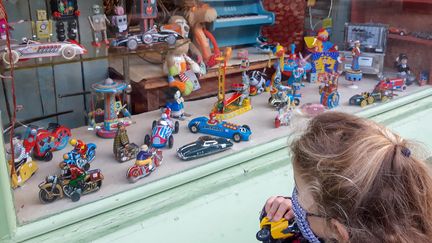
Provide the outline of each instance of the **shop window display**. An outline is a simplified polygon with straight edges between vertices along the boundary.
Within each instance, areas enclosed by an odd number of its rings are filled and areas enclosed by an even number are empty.
[[[94,202],[108,200],[127,192],[154,185],[194,170],[248,152],[252,159],[271,152],[249,153],[267,144],[289,136],[310,117],[332,110],[354,113],[390,106],[396,101],[430,89],[430,48],[432,41],[428,36],[432,22],[427,17],[432,11],[432,4],[422,1],[384,1],[371,10],[366,1],[353,0],[349,1],[287,1],[249,0],[245,1],[187,0],[168,1],[124,0],[60,1],[37,0],[30,3],[22,1],[1,1],[0,15],[2,95],[0,105],[6,159],[1,161],[6,169],[1,175],[9,178],[7,186],[14,198],[14,207],[18,226],[34,223],[41,219],[59,215],[65,210],[79,210]],[[402,15],[400,21],[385,17],[390,8]],[[113,208],[128,205],[130,201],[117,203]],[[150,197],[154,194],[142,195],[134,200]],[[215,167],[214,172],[225,169]],[[72,200],[56,200],[65,197]],[[329,15],[319,16],[323,11]]]

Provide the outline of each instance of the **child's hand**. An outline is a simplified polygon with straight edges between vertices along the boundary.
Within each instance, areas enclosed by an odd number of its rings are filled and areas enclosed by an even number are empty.
[[[267,217],[272,221],[274,222],[278,221],[283,217],[288,220],[291,220],[294,216],[292,209],[292,204],[291,199],[280,196],[273,196],[268,199],[266,203],[264,208],[267,213]]]

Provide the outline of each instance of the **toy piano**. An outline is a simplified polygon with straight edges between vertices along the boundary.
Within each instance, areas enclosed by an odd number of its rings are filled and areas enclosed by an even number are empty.
[[[274,24],[275,18],[274,13],[265,10],[261,0],[202,0],[217,10],[218,17],[211,25],[209,29],[215,37],[220,47],[252,44],[256,44],[256,39],[260,34],[261,26]]]

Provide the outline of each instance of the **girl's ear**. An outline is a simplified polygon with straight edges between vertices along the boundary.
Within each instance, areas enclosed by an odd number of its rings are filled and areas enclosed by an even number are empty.
[[[331,219],[331,224],[335,230],[335,232],[334,232],[336,235],[337,236],[336,239],[339,239],[340,242],[349,242],[349,234],[346,227],[336,219]]]

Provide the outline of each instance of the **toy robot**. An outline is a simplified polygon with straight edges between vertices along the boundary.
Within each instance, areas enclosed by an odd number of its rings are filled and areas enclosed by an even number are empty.
[[[115,31],[117,36],[126,35],[127,35],[128,27],[128,23],[127,16],[124,11],[124,8],[121,6],[116,6],[114,10],[115,14],[115,15],[111,17],[111,23],[115,28],[116,29]]]
[[[99,5],[95,4],[92,8],[93,12],[93,15],[88,17],[89,22],[92,30],[93,32],[93,40],[92,45],[97,47],[101,46],[99,39],[97,35],[98,35],[99,32],[101,36],[101,41],[103,41],[107,46],[109,43],[107,36],[107,25],[106,23],[110,24],[110,22],[108,18],[107,18],[105,14],[101,13]]]
[[[157,17],[158,12],[157,5],[157,1],[155,0],[140,0],[139,3],[139,9],[135,9],[135,12],[140,14],[139,15],[138,17],[140,21],[141,32],[147,32],[154,25],[154,21]]]
[[[52,21],[47,19],[47,12],[44,10],[37,10],[37,20],[33,22],[32,23],[32,29],[34,30],[34,34],[33,37],[35,40],[39,40],[43,39],[49,41],[50,41],[53,34],[52,33]]]

